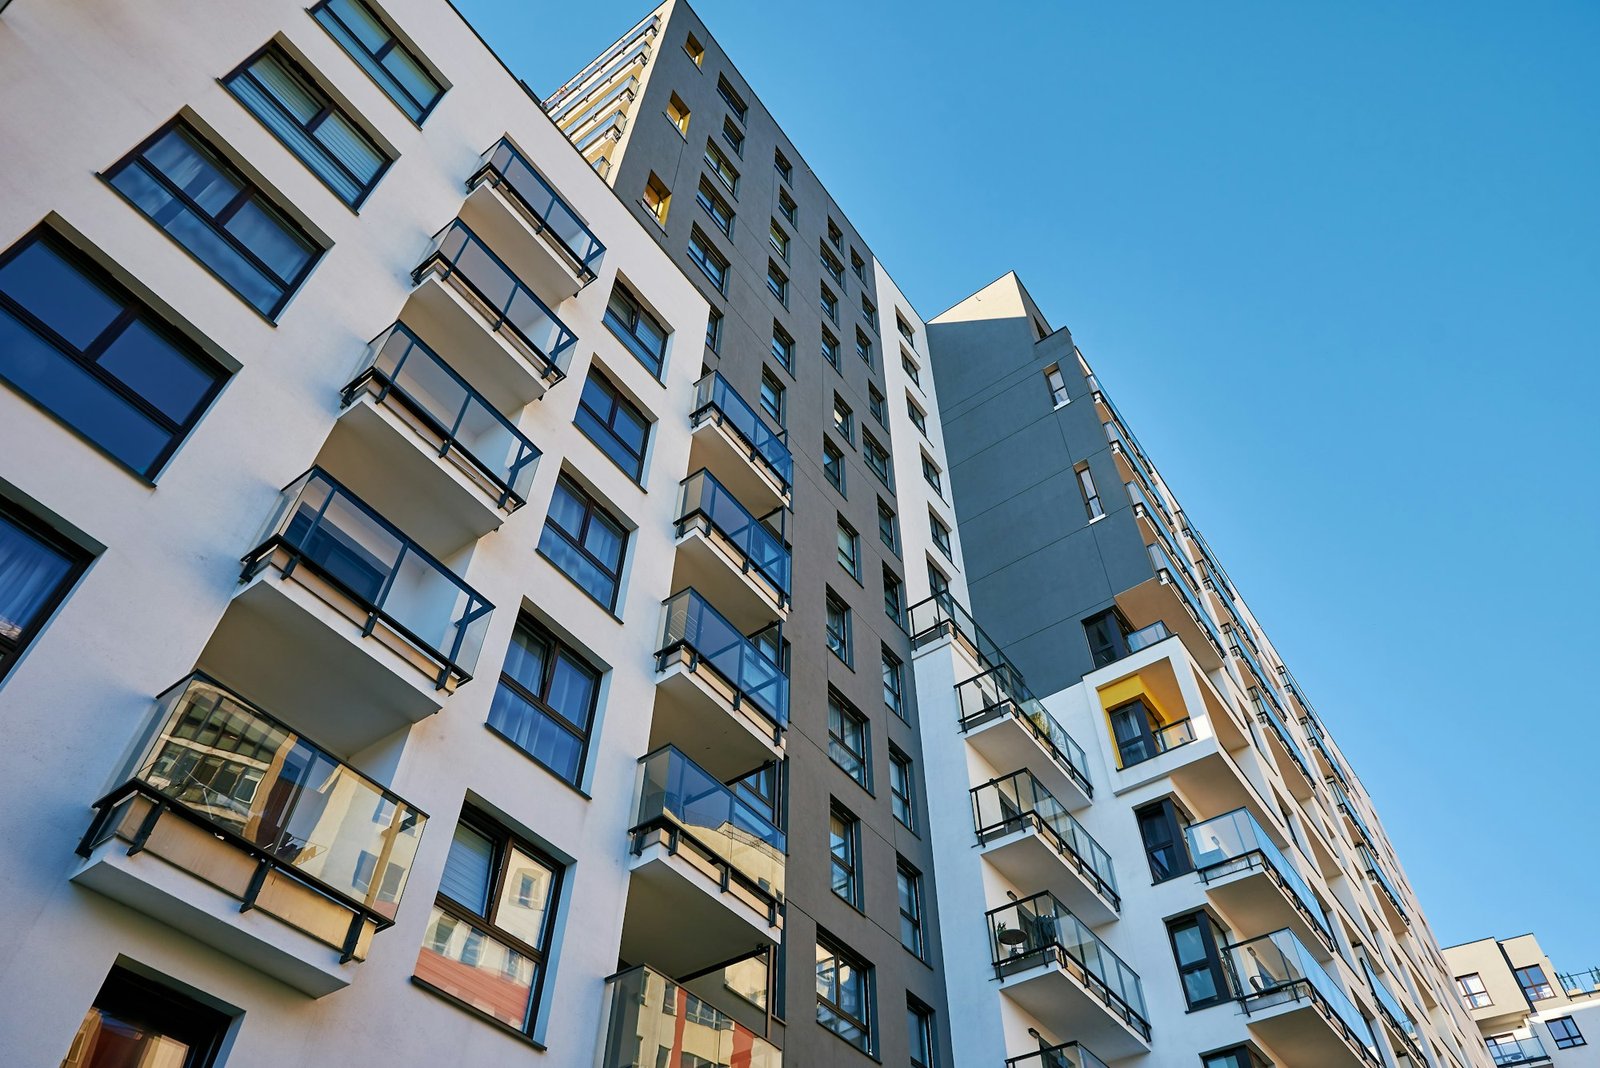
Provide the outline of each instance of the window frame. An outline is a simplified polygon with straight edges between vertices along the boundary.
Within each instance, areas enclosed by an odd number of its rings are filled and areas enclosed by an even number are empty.
[[[920,961],[927,961],[927,933],[925,925],[925,910],[923,874],[902,856],[897,855],[896,878],[897,900],[901,925],[900,940],[903,947]],[[915,946],[906,944],[906,931],[908,923],[913,933]],[[908,913],[905,904],[907,887],[913,910]]]
[[[910,1068],[937,1068],[937,1034],[934,1010],[907,992],[908,1047],[908,1059]]]
[[[562,470],[557,479],[557,491],[563,487],[584,505],[583,527],[577,535],[571,534],[553,520],[553,508],[547,508],[544,525],[535,551],[578,588],[608,612],[614,615],[627,559],[631,530],[599,500],[566,472]],[[612,580],[610,602],[603,601],[591,591],[576,577],[567,572],[543,547],[544,533],[552,530],[574,551]],[[597,516],[617,529],[621,543],[617,568],[614,574],[582,544],[591,524]]]
[[[1053,409],[1058,409],[1070,403],[1067,386],[1059,364],[1054,364],[1044,370],[1044,376],[1051,396]]]
[[[914,764],[911,757],[891,743],[889,747],[891,812],[894,819],[907,830],[917,834],[918,822],[915,809]]]
[[[743,98],[727,79],[724,75],[719,74],[718,79],[717,91],[719,95],[738,118],[741,124],[747,124],[748,107]]]
[[[86,1009],[68,1052],[69,1061],[93,1013],[98,1013],[100,1018],[140,1024],[143,1035],[153,1034],[186,1045],[189,1049],[182,1061],[183,1068],[211,1068],[219,1064],[227,1038],[238,1018],[197,1001],[159,981],[114,963]]]
[[[691,227],[691,233],[686,251],[689,258],[718,292],[725,295],[727,282],[731,269],[731,262],[700,229],[697,224]],[[721,279],[717,277],[707,265],[707,261],[720,267]]]
[[[830,588],[826,588],[825,603],[825,633],[829,650],[847,667],[853,669],[853,626],[852,613],[848,603],[841,598]],[[830,618],[837,611],[841,622],[837,637]]]
[[[708,314],[705,347],[714,353],[720,354],[720,348],[722,340],[724,313],[715,307],[710,307]]]
[[[1513,975],[1524,995],[1530,1003],[1552,999],[1556,996],[1553,987],[1545,973],[1541,963],[1534,964],[1513,968]],[[1538,976],[1536,982],[1526,977],[1524,973],[1534,973]],[[1536,991],[1544,991],[1536,996]]]
[[[875,987],[875,968],[867,961],[819,929],[817,939],[819,974],[824,960],[833,961],[834,990],[844,988],[837,978],[841,964],[848,967],[860,985],[859,995],[862,1011],[859,1016],[848,1013],[838,1004],[843,998],[831,998],[823,994],[819,975],[817,995],[817,1020],[820,1025],[851,1046],[870,1056],[877,1056]],[[860,1033],[861,1043],[854,1041],[825,1019],[825,1011]]]
[[[68,540],[30,511],[7,498],[0,496],[0,524],[10,524],[26,536],[38,541],[47,549],[57,554],[68,567],[48,596],[40,601],[28,623],[19,629],[15,639],[0,635],[0,684],[4,680],[47,626],[89,567],[93,557],[81,547]]]
[[[1086,460],[1074,465],[1074,480],[1080,493],[1088,522],[1095,522],[1104,517],[1106,513],[1095,483],[1090,465]]]
[[[821,354],[825,362],[837,372],[842,374],[841,359],[841,342],[830,332],[824,327],[821,332]]]
[[[785,427],[786,413],[786,388],[777,375],[773,374],[770,368],[763,366],[761,379],[758,389],[758,403],[780,428]],[[767,396],[769,383],[773,397],[773,403],[769,404]]]
[[[1171,797],[1164,797],[1133,810],[1141,846],[1145,853],[1153,883],[1158,884],[1190,873],[1194,870],[1185,835],[1183,814]],[[1166,872],[1158,870],[1156,850],[1170,850],[1174,862]],[[1147,829],[1152,829],[1167,832],[1170,841],[1153,840]]]
[[[886,646],[882,646],[881,671],[885,706],[898,718],[907,723],[911,722],[906,711],[904,662]],[[889,699],[892,693],[896,699],[893,703]]]
[[[887,615],[897,626],[904,627],[905,600],[903,580],[885,564],[882,569],[883,579],[884,606]]]
[[[774,358],[784,370],[794,375],[795,343],[793,336],[783,326],[780,322],[774,318],[771,351]]]
[[[861,540],[858,532],[840,513],[837,517],[836,538],[836,563],[856,582],[861,583],[861,563],[862,559]]]
[[[743,149],[746,136],[743,130],[733,122],[731,116],[725,116],[722,134],[724,141],[728,143],[735,153],[736,157],[743,159]]]
[[[907,410],[911,423],[926,440],[929,436],[926,420],[926,413],[907,392],[906,397]]]
[[[389,73],[382,61],[392,52],[398,51],[408,59],[435,84],[437,91],[432,100],[423,106],[395,77],[396,85],[404,95],[419,105],[419,114],[412,115],[363,61],[318,15],[324,12],[360,47],[360,38],[331,7],[331,0],[319,0],[308,9],[308,13],[335,41],[378,88],[416,127],[421,128],[450,88],[427,62],[403,40],[386,18],[365,0],[355,0],[389,36],[389,40],[376,54],[362,47],[362,54],[374,64]]]
[[[864,463],[886,488],[893,492],[892,465],[892,455],[868,432],[863,429],[861,448]]]
[[[941,500],[945,500],[942,485],[942,470],[939,466],[926,452],[921,452],[921,470],[925,481],[935,492]]]
[[[681,99],[676,92],[672,92],[663,113],[672,127],[686,140],[688,133],[692,112]],[[676,111],[677,117],[673,118]]]
[[[829,824],[829,851],[830,891],[842,901],[858,911],[864,911],[863,900],[861,860],[861,826],[859,818],[837,801],[830,803]],[[844,875],[843,883],[848,893],[840,893],[840,872]],[[835,834],[835,823],[841,828],[841,833]]]
[[[792,175],[793,171],[792,164],[780,149],[774,149],[774,167],[779,176],[784,182],[792,185]]]
[[[579,393],[579,401],[574,418],[574,425],[612,462],[635,482],[642,486],[652,430],[654,425],[645,412],[636,405],[596,363],[591,363],[584,387]],[[643,426],[643,440],[636,458],[636,468],[630,471],[606,445],[596,437],[578,417],[586,412],[606,436],[628,455],[632,456],[632,449],[615,433],[614,428],[619,413],[636,418]],[[604,414],[597,411],[587,403],[589,382],[597,379],[610,402],[610,412]]]
[[[869,368],[875,369],[872,340],[868,337],[864,331],[856,327],[856,347],[858,355]]]
[[[897,513],[880,497],[878,501],[878,526],[880,537],[880,542],[898,558],[900,554],[900,543]]]
[[[844,452],[832,443],[825,434],[823,440],[823,461],[822,466],[825,480],[843,496],[847,498],[846,485],[847,481]]]
[[[658,226],[665,230],[670,211],[672,192],[652,169],[648,174],[647,180],[640,198],[640,203]],[[651,204],[650,199],[653,195],[656,204]]]
[[[830,686],[828,696],[828,754],[831,761],[853,781],[871,794],[873,788],[871,745],[871,720],[837,690]],[[846,753],[858,771],[853,772],[836,754],[836,750]],[[859,737],[859,749],[854,748],[848,733],[853,733]]]
[[[766,289],[786,310],[789,306],[789,300],[790,280],[787,274],[778,266],[777,262],[769,258],[766,276]]]
[[[928,511],[930,523],[930,533],[933,544],[953,565],[953,548],[951,527],[930,507]]]
[[[704,161],[735,201],[738,197],[739,173],[712,139],[708,138],[703,156]]]
[[[1229,983],[1228,968],[1222,953],[1225,943],[1218,935],[1217,922],[1204,909],[1168,919],[1165,925],[1180,987],[1189,1011],[1207,1008],[1234,1000],[1234,995]],[[1200,934],[1202,959],[1185,963],[1179,956],[1177,936],[1179,931],[1192,927]],[[1215,988],[1215,994],[1197,1001],[1191,999],[1186,976],[1203,972],[1208,974]]]
[[[854,446],[855,434],[855,423],[853,410],[850,406],[836,391],[833,396],[831,413],[833,417],[833,429],[835,434],[840,437],[849,445]]]
[[[602,318],[609,331],[637,361],[659,381],[663,378],[671,330],[651,312],[634,292],[619,278],[614,281]],[[654,351],[647,340],[639,334],[638,327],[641,321],[653,326],[662,339],[659,353]],[[628,313],[625,321],[612,305],[618,301],[619,294]]]
[[[547,647],[539,684],[541,693],[533,693],[519,680],[507,673],[504,665],[511,655],[512,644],[508,643],[496,687],[504,686],[516,697],[534,708],[545,720],[578,740],[579,750],[574,776],[570,779],[533,751],[519,743],[487,717],[484,727],[561,781],[579,790],[584,779],[605,672],[580,651],[563,640],[550,628],[530,614],[522,612],[515,621],[512,643],[516,642],[516,631],[527,632]],[[586,726],[581,729],[550,703],[548,698],[558,664],[563,659],[573,661],[593,675],[594,684],[590,695]],[[490,702],[489,718],[494,715],[494,701]]]
[[[1550,1018],[1544,1022],[1551,1035],[1557,1049],[1572,1049],[1587,1045],[1587,1041],[1572,1015]],[[1562,1033],[1557,1033],[1557,1024],[1562,1025]]]
[[[1479,972],[1473,972],[1453,977],[1459,994],[1470,1009],[1479,1009],[1495,1005],[1492,996],[1488,992]],[[1478,990],[1469,989],[1467,980],[1477,980]],[[1480,1003],[1476,998],[1483,998]]]
[[[785,263],[790,263],[790,252],[792,245],[792,238],[783,228],[776,219],[769,219],[769,245]]]
[[[718,192],[709,177],[702,174],[696,189],[696,203],[718,231],[731,238],[736,221],[736,212]]]
[[[779,212],[791,226],[798,226],[798,205],[786,190],[780,189],[777,200]]]

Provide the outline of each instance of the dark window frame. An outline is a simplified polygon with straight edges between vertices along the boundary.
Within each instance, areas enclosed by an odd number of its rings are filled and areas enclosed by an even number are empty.
[[[748,107],[743,98],[727,79],[719,73],[717,89],[719,95],[738,118],[741,124],[747,123]]]
[[[853,669],[853,625],[851,609],[846,601],[828,588],[825,597],[825,633],[829,651],[847,667]],[[837,610],[841,619],[841,628],[836,637],[830,616]]]
[[[824,932],[819,931],[817,937],[817,950],[834,962],[835,977],[840,963],[848,967],[859,980],[862,1012],[859,1016],[847,1013],[838,1002],[817,991],[817,1022],[847,1043],[870,1056],[875,1056],[877,1048],[875,991],[875,967]],[[861,1042],[857,1043],[824,1018],[826,1012],[861,1034]]]
[[[182,1062],[183,1068],[210,1068],[218,1064],[228,1034],[237,1018],[190,998],[161,982],[118,964],[111,968],[85,1013],[78,1034],[88,1022],[90,1014],[98,1012],[102,1017],[138,1023],[142,1034],[151,1033],[183,1043],[190,1049]]]
[[[894,819],[907,830],[916,833],[919,822],[916,817],[915,800],[915,773],[913,759],[891,743],[889,747],[891,810]],[[896,808],[903,811],[904,819],[901,814]]]
[[[829,820],[829,852],[830,890],[837,897],[858,911],[864,911],[861,863],[861,821],[849,810],[835,801],[830,805]],[[844,873],[843,884],[847,893],[841,893],[838,875]],[[835,835],[833,825],[836,821],[842,827],[842,834]]]
[[[830,687],[828,697],[828,753],[830,760],[853,781],[871,794],[873,788],[871,748],[871,720],[836,690]],[[860,739],[860,750],[853,748],[845,732],[847,728],[854,728]],[[836,748],[852,758],[857,770],[853,772],[836,754]],[[836,712],[839,723],[837,730],[834,723]]]
[[[1587,1041],[1571,1015],[1557,1017],[1544,1021],[1551,1034],[1554,1043],[1558,1049],[1569,1049],[1587,1045]],[[1563,1025],[1560,1034],[1557,1030],[1557,1024]]]
[[[928,940],[925,922],[925,899],[923,873],[904,858],[897,855],[896,878],[897,899],[901,924],[901,945],[919,960],[927,961]],[[901,878],[907,879],[914,910],[909,914],[904,904],[901,889]],[[907,945],[905,939],[906,928],[908,923],[914,933],[915,946]]]
[[[352,41],[359,43],[360,37],[345,24],[343,19],[330,9],[331,0],[319,0],[307,11],[356,63],[369,78],[417,127],[421,127],[449,89],[431,66],[404,42],[386,19],[364,0],[352,0],[363,8],[388,35],[390,40],[376,53],[361,49],[367,58],[382,68],[382,59],[396,50],[406,57],[436,85],[437,91],[430,103],[422,104],[396,79],[397,88],[419,106],[419,114],[413,116],[378,78],[318,16],[323,11],[344,29]]]
[[[1551,999],[1556,996],[1552,985],[1541,964],[1536,963],[1513,969],[1513,974],[1521,990],[1530,1003]]]
[[[1184,832],[1185,817],[1171,797],[1166,797],[1134,809],[1134,814],[1142,846],[1145,852],[1153,882],[1159,883],[1193,872],[1193,866]],[[1171,863],[1158,861],[1158,853],[1161,849],[1171,852]]]
[[[576,789],[584,778],[599,700],[599,695],[605,672],[594,664],[581,652],[563,640],[538,619],[525,612],[520,614],[514,626],[513,643],[517,629],[528,632],[546,647],[539,683],[540,693],[536,694],[504,670],[504,659],[496,687],[503,686],[519,699],[531,706],[549,722],[578,740],[580,747],[574,777],[570,779],[531,750],[523,746],[490,720],[485,721],[486,728],[522,753],[539,766]],[[593,675],[594,683],[590,696],[586,725],[581,728],[551,704],[548,699],[558,664],[564,659],[575,662]],[[507,654],[508,659],[512,648],[508,645]],[[492,703],[489,715],[495,713]]]
[[[642,485],[653,422],[617,385],[598,365],[592,363],[575,413],[574,424],[612,462],[635,482]],[[636,456],[631,447],[616,434],[614,428],[619,414],[626,414],[643,425],[643,440]],[[588,385],[595,380],[610,402],[610,412],[600,413],[588,404]],[[597,438],[596,433],[605,434],[622,452],[636,460],[632,470],[625,466],[606,444]],[[597,426],[596,432],[592,434],[588,423],[579,418],[586,412]]]
[[[1225,944],[1219,937],[1216,921],[1207,911],[1201,910],[1172,918],[1166,921],[1166,928],[1180,984],[1189,1012],[1235,1000],[1230,984],[1227,965],[1223,956]],[[1179,956],[1177,932],[1192,926],[1200,935],[1203,956],[1201,960],[1184,963]],[[1192,1000],[1184,977],[1206,971],[1215,988],[1215,994],[1198,1000]]]
[[[603,315],[603,321],[611,333],[658,381],[663,379],[667,349],[672,332],[649,310],[635,293],[620,278],[615,281]],[[661,348],[657,353],[647,340],[639,334],[638,327],[641,322],[648,322],[661,336]],[[627,310],[626,321],[614,306],[620,297]]]
[[[885,645],[881,651],[881,671],[885,706],[903,722],[911,722],[906,710],[904,662]],[[888,700],[891,692],[897,697],[895,703]]]
[[[557,488],[564,487],[584,505],[584,515],[582,529],[574,535],[556,523],[548,510],[539,543],[535,551],[595,602],[614,615],[624,569],[626,565],[630,529],[602,503],[578,482],[564,471],[558,475]],[[576,577],[568,573],[543,547],[544,532],[552,530],[573,550],[593,566],[612,579],[612,591],[609,603],[600,599]],[[582,544],[590,525],[597,515],[618,530],[621,544],[617,569],[614,574]]]
[[[691,233],[687,247],[687,254],[689,258],[719,293],[725,294],[728,278],[731,271],[731,262],[701,229],[696,225],[691,227]],[[717,267],[721,276],[720,280],[707,265],[708,262]]]
[[[26,509],[4,497],[0,497],[0,523],[8,523],[54,552],[66,563],[67,569],[48,596],[39,603],[31,618],[14,638],[0,637],[0,683],[4,679],[43,631],[85,573],[92,561],[92,556],[81,547],[63,537],[54,529]]]

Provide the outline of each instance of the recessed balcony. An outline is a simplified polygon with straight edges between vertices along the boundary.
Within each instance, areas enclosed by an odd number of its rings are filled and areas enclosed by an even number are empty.
[[[71,879],[144,914],[314,998],[346,987],[353,979],[350,962],[366,959],[374,933],[392,925],[427,816],[230,690],[196,674],[161,695],[142,744],[120,786],[95,803],[95,817],[76,850],[84,861]]]
[[[973,788],[971,794],[976,831],[984,858],[1013,885],[1046,888],[1089,924],[1103,924],[1119,917],[1120,904],[1112,858],[1037,778],[1024,769]]]
[[[1336,982],[1290,930],[1283,930],[1228,946],[1224,953],[1236,984],[1236,996],[1246,1016],[1249,1029],[1289,1064],[1313,1064],[1330,1068],[1364,1068],[1381,1064],[1369,1027],[1342,987]]]
[[[1047,892],[991,910],[987,915],[994,969],[1004,994],[1054,1032],[1079,1034],[1081,1040],[1114,1059],[1149,1052],[1151,1032],[1139,977],[1062,903]]]
[[[297,723],[316,723],[319,735],[338,752],[348,755],[439,710],[445,694],[470,679],[493,607],[448,568],[320,468],[313,468],[283,490],[263,540],[244,557],[240,586],[201,656],[201,666],[273,707],[293,710]]]
[[[630,837],[632,879],[624,918],[622,955],[625,959],[653,961],[671,974],[688,974],[748,953],[753,946],[777,943],[781,938],[786,839],[769,818],[677,749],[669,745],[640,760],[638,809]]]
[[[757,413],[718,372],[713,372],[697,382],[695,404],[690,419],[692,431],[689,469],[708,468],[746,507],[757,514],[788,506],[793,479],[793,460],[783,435],[770,429]]]
[[[1247,809],[1241,808],[1187,827],[1186,833],[1190,854],[1196,873],[1206,887],[1207,894],[1225,915],[1253,924],[1256,930],[1289,928],[1323,960],[1328,960],[1337,949],[1324,909],[1297,866]]]
[[[341,393],[343,411],[320,456],[321,463],[364,497],[371,505],[433,553],[448,556],[498,528],[505,517],[523,505],[541,453],[525,435],[405,325],[397,322],[372,342],[367,363]]]
[[[1410,1057],[1414,1065],[1424,1065],[1428,1062],[1422,1051],[1423,1040],[1414,1017],[1400,1002],[1383,978],[1374,971],[1367,959],[1361,963],[1379,1009],[1379,1015],[1401,1052]]]
[[[718,775],[730,776],[782,757],[789,710],[789,680],[769,651],[747,637],[692,587],[676,594],[664,604],[661,642],[656,657],[657,697],[651,736],[656,745],[671,741],[691,748],[695,758]]]
[[[1397,937],[1404,934],[1411,923],[1402,898],[1385,872],[1374,851],[1364,844],[1357,847],[1364,868],[1372,884],[1381,909],[1391,930]]]
[[[1027,768],[1059,803],[1074,812],[1090,805],[1094,790],[1086,774],[1087,760],[1084,750],[1026,689],[1018,675],[1008,665],[993,669],[959,683],[956,687],[961,718],[959,725],[969,745],[994,767]]]
[[[1107,1068],[1104,1062],[1082,1043],[1072,1041],[1035,1051],[1021,1056],[1008,1058],[1005,1063],[1005,1068]]]
[[[427,255],[413,272],[414,287],[400,318],[438,350],[449,352],[455,368],[478,388],[496,409],[513,413],[531,403],[564,378],[567,358],[577,338],[563,322],[467,224],[457,218],[437,234]]]
[[[635,1068],[639,1066],[674,1065],[737,1066],[741,1068],[782,1068],[782,1051],[718,1006],[652,968],[639,966],[607,978],[604,1014],[606,1030],[598,1068]]]
[[[682,482],[679,511],[675,526],[677,554],[673,578],[673,588],[693,587],[705,594],[740,631],[752,632],[788,615],[791,555],[781,530],[784,512],[780,509],[765,519],[755,518],[708,470],[700,469]]]
[[[1158,540],[1147,544],[1147,551],[1152,561],[1153,577],[1116,595],[1117,606],[1135,628],[1143,628],[1159,621],[1182,639],[1191,656],[1207,671],[1219,670],[1224,663],[1221,639],[1214,622],[1198,598],[1192,574],[1182,560],[1166,547],[1171,543]]]

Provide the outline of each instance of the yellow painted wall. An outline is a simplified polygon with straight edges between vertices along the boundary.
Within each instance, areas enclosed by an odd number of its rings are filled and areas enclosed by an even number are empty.
[[[1153,714],[1160,725],[1171,723],[1182,716],[1173,718],[1155,697],[1139,675],[1136,673],[1102,688],[1098,691],[1103,713],[1104,725],[1111,743],[1111,751],[1114,755],[1119,752],[1114,732],[1109,719],[1109,711],[1136,698],[1140,699]],[[1119,755],[1117,761],[1118,767],[1122,767]]]

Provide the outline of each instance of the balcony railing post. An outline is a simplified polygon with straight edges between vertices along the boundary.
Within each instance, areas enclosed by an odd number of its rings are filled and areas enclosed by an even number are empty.
[[[127,856],[135,856],[144,850],[158,822],[165,811],[167,802],[164,797],[154,801],[141,823],[127,849]]]
[[[240,903],[238,910],[242,913],[250,911],[255,908],[257,900],[272,866],[269,856],[263,855],[259,859],[250,879]]]

